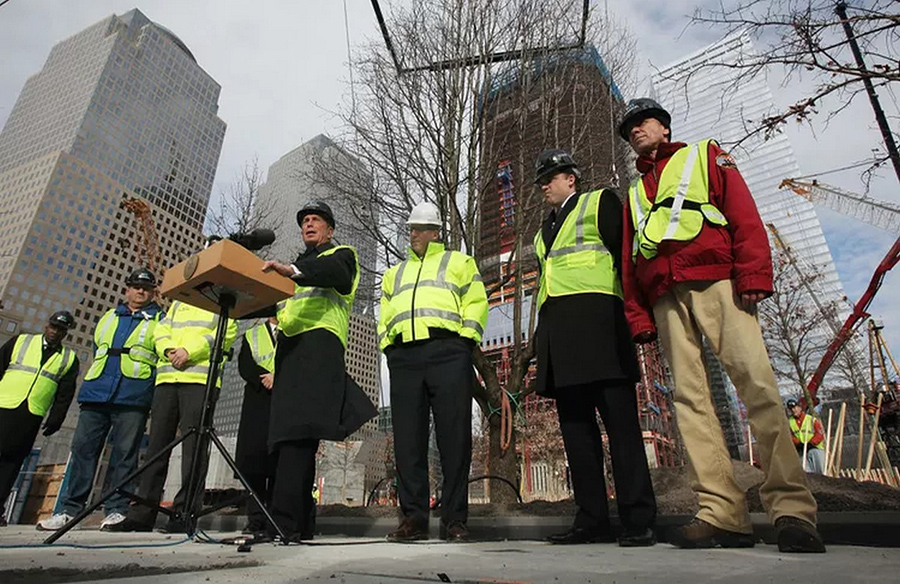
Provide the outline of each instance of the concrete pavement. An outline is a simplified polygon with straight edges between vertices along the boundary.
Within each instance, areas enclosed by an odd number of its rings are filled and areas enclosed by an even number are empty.
[[[311,582],[361,584],[379,583],[448,582],[618,583],[633,582],[699,583],[706,582],[777,582],[781,583],[888,582],[897,579],[900,550],[832,545],[826,555],[804,556],[779,554],[774,546],[761,545],[749,550],[683,551],[664,544],[642,549],[624,549],[613,545],[555,546],[533,541],[510,541],[458,544],[435,541],[402,545],[376,540],[326,536],[306,545],[278,546],[271,544],[255,545],[249,553],[238,553],[235,546],[212,543],[181,542],[184,537],[159,534],[106,534],[91,530],[74,530],[53,546],[39,545],[45,535],[28,526],[12,526],[0,529],[0,583],[49,584],[59,582],[97,582],[126,584],[195,583],[274,583]],[[111,545],[116,547],[100,548],[71,546]],[[219,538],[236,535],[217,533],[209,535]]]

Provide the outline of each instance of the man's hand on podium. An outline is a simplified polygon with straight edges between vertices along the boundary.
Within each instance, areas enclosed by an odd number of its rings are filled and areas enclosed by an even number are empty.
[[[265,272],[274,271],[283,276],[289,278],[297,272],[289,265],[270,260],[263,263],[262,271]]]
[[[172,349],[166,352],[166,356],[174,367],[178,370],[183,370],[187,367],[189,359],[188,352],[183,348],[179,348],[177,349]]]

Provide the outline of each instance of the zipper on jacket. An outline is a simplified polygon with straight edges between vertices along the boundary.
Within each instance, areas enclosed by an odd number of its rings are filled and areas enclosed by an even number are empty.
[[[416,280],[412,294],[411,305],[411,313],[412,335],[412,342],[416,341],[415,328],[415,301],[417,289],[422,269],[424,265],[425,257],[420,259],[420,265],[417,274]],[[426,253],[427,255],[427,248]]]

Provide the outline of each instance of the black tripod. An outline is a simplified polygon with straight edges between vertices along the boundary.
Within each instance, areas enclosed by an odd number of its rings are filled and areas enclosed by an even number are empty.
[[[241,472],[219,438],[212,424],[216,398],[216,384],[224,354],[224,345],[229,313],[236,303],[236,295],[234,291],[211,285],[206,292],[215,294],[219,310],[219,319],[210,358],[210,368],[206,382],[203,408],[199,424],[169,444],[120,482],[105,492],[98,501],[89,506],[45,540],[44,544],[52,544],[104,503],[113,494],[118,493],[140,504],[153,508],[174,520],[183,522],[187,536],[195,535],[199,518],[234,503],[229,501],[201,510],[206,477],[201,476],[201,469],[208,455],[209,442],[213,443],[248,493],[263,512],[268,522],[280,537],[282,542],[286,542],[287,538]],[[124,490],[125,486],[148,469],[155,461],[168,454],[191,435],[198,435],[188,482],[183,512],[176,512]]]

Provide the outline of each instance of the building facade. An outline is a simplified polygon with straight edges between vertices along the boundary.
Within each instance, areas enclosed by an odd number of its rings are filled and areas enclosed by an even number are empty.
[[[124,297],[124,279],[135,268],[152,262],[163,268],[183,260],[203,246],[202,227],[226,126],[216,113],[220,86],[200,67],[184,43],[164,27],[154,23],[136,9],[120,16],[113,15],[55,45],[41,71],[28,79],[0,134],[0,327],[0,342],[18,333],[41,332],[49,314],[62,308],[72,312],[78,324],[65,343],[77,351],[84,375],[91,361],[93,330],[101,315]],[[43,462],[66,462],[78,409],[74,404],[61,431],[49,439],[39,438]],[[160,257],[142,257],[146,230],[123,205],[128,199],[138,199],[150,204]]]

